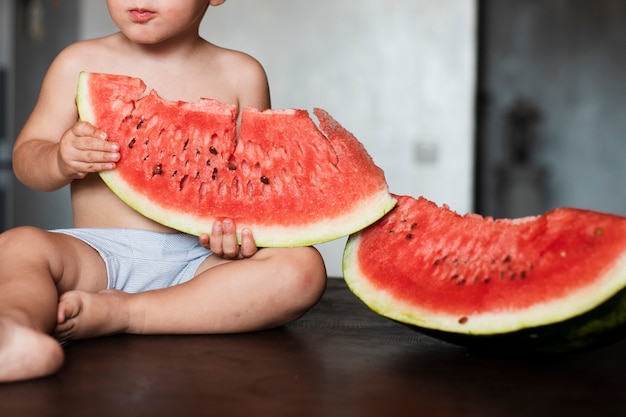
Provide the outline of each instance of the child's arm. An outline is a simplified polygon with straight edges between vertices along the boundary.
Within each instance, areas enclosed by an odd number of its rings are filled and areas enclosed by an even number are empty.
[[[37,103],[16,140],[13,151],[13,165],[15,174],[19,180],[31,188],[44,191],[56,190],[68,184],[75,179],[84,178],[88,173],[102,170],[113,169],[119,157],[115,144],[107,142],[105,133],[84,122],[77,122],[78,118],[75,100],[78,73],[78,65],[74,65],[73,53],[71,48],[62,52],[55,60],[45,76]]]
[[[270,92],[267,77],[264,69],[258,61],[251,57],[244,54],[241,54],[233,59],[232,68],[238,68],[234,84],[238,86],[237,91],[238,102],[240,109],[247,107],[252,107],[260,110],[264,110],[271,107]]]

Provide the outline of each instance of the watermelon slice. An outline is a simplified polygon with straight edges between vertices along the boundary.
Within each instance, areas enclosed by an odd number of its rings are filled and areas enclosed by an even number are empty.
[[[626,217],[570,208],[559,208],[537,217],[495,220],[472,214],[462,216],[423,198],[399,196],[396,208],[374,224],[350,237],[346,245],[343,262],[344,277],[351,291],[377,313],[439,338],[468,347],[527,353],[574,351],[603,345],[622,338],[626,331]]]
[[[320,108],[313,111],[321,123],[319,129],[305,110],[292,109],[259,111],[251,108],[243,109],[240,130],[236,129],[237,107],[206,98],[193,103],[163,100],[154,90],[145,96],[146,85],[138,78],[116,75],[82,72],[79,77],[77,102],[80,118],[107,132],[110,140],[119,143],[121,158],[115,170],[100,173],[103,180],[123,201],[147,217],[172,228],[191,234],[209,233],[215,220],[233,219],[240,229],[251,228],[258,246],[304,246],[332,240],[358,231],[380,218],[394,206],[395,200],[389,193],[383,172],[374,163],[362,144]]]

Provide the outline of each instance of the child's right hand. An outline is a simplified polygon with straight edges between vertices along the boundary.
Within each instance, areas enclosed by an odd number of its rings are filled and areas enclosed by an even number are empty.
[[[120,157],[119,148],[118,144],[107,141],[107,134],[94,126],[84,121],[79,121],[63,134],[59,143],[57,156],[59,169],[62,175],[69,179],[81,179],[90,173],[114,169]]]
[[[247,258],[251,257],[257,253],[258,249],[256,245],[250,229],[243,229],[241,233],[242,237],[241,246],[237,242],[236,227],[233,221],[229,219],[225,219],[222,221],[217,221],[213,224],[211,236],[207,234],[201,234],[199,238],[201,245],[210,250],[215,255],[229,260]]]

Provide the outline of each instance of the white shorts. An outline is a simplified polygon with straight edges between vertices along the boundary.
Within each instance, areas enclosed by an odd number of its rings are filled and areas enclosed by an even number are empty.
[[[173,286],[189,281],[194,277],[198,267],[212,253],[199,244],[197,236],[180,233],[169,234],[133,229],[95,229],[74,228],[51,230],[78,238],[91,246],[100,254],[106,265],[108,280],[108,287],[130,293],[134,293]]]

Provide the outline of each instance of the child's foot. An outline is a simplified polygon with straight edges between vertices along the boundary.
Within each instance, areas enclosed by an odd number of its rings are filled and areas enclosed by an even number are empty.
[[[74,339],[81,339],[114,334],[126,331],[129,325],[129,314],[126,301],[129,294],[116,290],[105,290],[97,293],[93,293],[81,291],[70,291],[62,295],[58,304],[57,325],[55,331],[55,337],[62,341]]]
[[[63,350],[58,342],[48,335],[18,324],[12,320],[2,318],[0,322],[0,382],[6,382],[37,378],[52,374],[61,368],[64,358]]]

